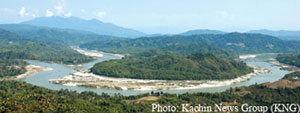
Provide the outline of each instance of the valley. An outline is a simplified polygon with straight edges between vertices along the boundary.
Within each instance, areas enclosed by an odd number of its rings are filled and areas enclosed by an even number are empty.
[[[2,58],[11,59],[22,59],[29,60],[29,66],[39,66],[33,74],[27,67],[27,72],[19,76],[21,80],[32,84],[57,90],[60,89],[68,89],[75,90],[79,92],[86,91],[93,91],[99,93],[111,93],[109,94],[121,93],[124,95],[134,95],[144,93],[151,91],[160,91],[172,93],[185,92],[220,92],[232,87],[251,85],[255,83],[272,82],[277,80],[287,72],[277,67],[273,67],[267,62],[275,59],[276,53],[280,52],[285,53],[291,53],[298,50],[298,41],[284,41],[271,36],[255,34],[239,33],[223,33],[215,31],[193,31],[184,35],[144,37],[133,39],[129,39],[118,37],[103,36],[88,32],[66,29],[39,27],[28,25],[14,25],[0,25],[3,30],[2,37],[10,37],[2,41],[6,48],[0,55]],[[38,46],[23,50],[18,47],[18,43],[25,45],[28,43],[35,44],[42,43]],[[40,51],[44,45],[48,48],[54,47],[46,52],[57,51],[62,51],[59,53],[44,53]],[[255,61],[262,56],[269,56],[268,59],[262,58],[264,60]],[[274,77],[273,73],[282,73],[281,76]],[[292,44],[292,46],[283,46],[279,44]],[[255,79],[263,76],[268,79]],[[39,34],[35,37],[29,37],[33,34]],[[12,47],[16,48],[15,50],[7,49]],[[15,53],[10,51],[18,50]],[[39,38],[44,36],[49,38]],[[60,55],[63,60],[59,60]],[[70,37],[76,37],[75,40]],[[62,57],[73,56],[68,58]],[[52,57],[56,58],[57,60],[51,58]],[[44,58],[50,57],[50,59]]]
[[[185,92],[221,92],[232,87],[247,86],[252,85],[257,83],[272,82],[278,80],[285,74],[290,71],[281,70],[278,66],[267,62],[270,58],[274,58],[277,54],[260,54],[255,58],[248,58],[243,60],[249,65],[260,67],[264,67],[265,69],[260,68],[256,68],[255,74],[248,74],[248,76],[242,76],[242,77],[230,80],[212,81],[214,80],[195,81],[191,80],[187,81],[175,81],[153,80],[145,80],[117,78],[100,76],[89,73],[78,72],[67,66],[57,65],[45,63],[37,62],[30,62],[36,65],[47,67],[53,67],[53,71],[37,73],[36,76],[29,77],[23,80],[29,83],[45,87],[52,89],[67,89],[74,90],[79,92],[86,91],[91,91],[96,92],[99,94],[103,93],[103,92],[111,94],[121,93],[123,95],[133,95],[146,93],[152,91],[161,91],[171,93],[181,94]],[[113,59],[120,59],[120,57],[115,57],[110,54],[103,53],[104,57],[100,58],[92,63],[83,64],[80,71],[86,71],[91,68],[94,64],[108,60]],[[36,81],[38,78],[40,82]],[[60,83],[58,84],[52,84],[54,83]]]
[[[121,26],[122,24],[115,24],[99,20],[107,13],[99,11],[97,19],[82,18],[71,16],[53,16],[51,9],[46,9],[46,17],[35,17],[21,22],[8,24],[0,24],[0,112],[6,113],[15,112],[55,112],[62,113],[66,112],[77,113],[85,112],[90,113],[128,113],[135,112],[139,113],[160,112],[153,109],[153,104],[164,106],[176,106],[185,105],[189,107],[200,104],[207,106],[219,105],[240,107],[245,104],[271,106],[275,103],[299,103],[300,83],[300,50],[299,31],[277,30],[255,30],[232,32],[210,29],[189,29],[184,32],[155,34],[147,33]],[[22,7],[19,12],[19,16],[27,17],[32,11]],[[54,9],[65,9],[55,6]],[[1,15],[4,10],[0,8]],[[241,109],[235,109],[238,113]]]

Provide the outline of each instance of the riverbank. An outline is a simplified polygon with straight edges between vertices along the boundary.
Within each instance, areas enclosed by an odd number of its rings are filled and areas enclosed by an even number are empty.
[[[34,65],[28,65],[25,67],[26,71],[26,72],[22,74],[16,76],[1,78],[0,81],[3,80],[13,80],[22,79],[28,77],[29,77],[42,71],[49,71],[53,70],[52,68],[48,68]]]
[[[172,90],[193,89],[204,88],[213,87],[217,87],[229,85],[248,80],[249,79],[253,76],[258,74],[271,72],[270,71],[260,67],[252,66],[251,66],[254,70],[254,72],[234,79],[228,80],[181,80],[177,81],[167,80],[147,80],[137,79],[119,78],[109,77],[96,75],[88,72],[77,72],[59,79],[53,79],[49,80],[50,82],[67,86],[76,86],[83,87],[100,88],[112,89],[123,90],[141,90],[139,91],[148,90]]]
[[[258,56],[255,54],[249,54],[247,55],[240,55],[239,58],[242,59],[254,58]]]
[[[281,63],[274,58],[272,58],[268,60],[268,62],[275,66],[281,67],[281,69],[290,71],[294,72],[295,71],[300,71],[300,68],[295,66],[290,65],[282,63]]]
[[[258,56],[269,55],[275,55],[279,53],[262,53],[260,54],[247,54],[241,55],[240,54],[239,59],[245,60],[243,59],[252,59]]]
[[[103,57],[103,54],[101,52],[94,50],[89,51],[82,49],[78,47],[74,47],[72,46],[71,48],[76,51],[87,56],[95,57],[98,58]]]

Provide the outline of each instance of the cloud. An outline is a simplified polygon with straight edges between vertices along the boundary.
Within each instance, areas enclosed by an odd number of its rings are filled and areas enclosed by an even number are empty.
[[[54,6],[55,11],[56,9],[56,14],[60,16],[64,16],[65,14],[65,10],[64,12],[66,1],[64,0],[57,0],[58,3],[55,5]]]
[[[24,7],[20,7],[22,8],[18,11],[18,15],[21,17],[33,17],[33,18],[38,16],[39,14],[39,10],[35,9],[37,10],[32,10],[28,12],[26,8]]]
[[[27,16],[32,17],[36,17],[37,16],[39,11],[38,10],[30,11],[32,12],[27,12],[27,11],[25,7],[21,7],[21,8],[18,13],[19,16],[22,17],[29,17]]]
[[[62,5],[55,5],[54,8],[56,11],[58,15],[62,15],[64,12],[64,10],[62,9],[64,9]]]
[[[26,12],[26,8],[22,7],[19,11],[19,16],[23,17],[27,15]]]
[[[100,18],[106,15],[106,12],[105,12],[100,11],[96,13],[96,17],[99,17]]]
[[[50,17],[54,15],[52,11],[47,9],[46,11],[46,15],[44,16],[49,17]]]

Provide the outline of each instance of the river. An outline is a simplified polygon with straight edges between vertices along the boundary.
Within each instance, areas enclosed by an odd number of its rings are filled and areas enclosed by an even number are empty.
[[[83,87],[69,86],[65,86],[57,84],[53,84],[48,81],[50,79],[54,79],[61,78],[71,73],[76,72],[74,68],[70,66],[59,64],[42,62],[40,61],[27,61],[31,64],[46,67],[52,68],[54,70],[49,71],[45,71],[38,73],[33,76],[28,77],[20,80],[31,84],[51,89],[55,90],[66,89],[67,89],[79,92],[87,91],[91,91],[95,92],[99,94],[104,93],[113,94],[117,94],[119,93],[126,96],[131,95],[135,95],[144,93],[148,93],[151,91],[141,91],[125,90],[103,89],[89,88]],[[271,71],[271,73],[265,73],[257,75],[252,77],[247,81],[242,82],[227,86],[208,88],[204,88],[184,90],[165,90],[162,92],[174,93],[179,94],[187,92],[221,92],[232,87],[247,86],[252,85],[257,83],[258,84],[266,82],[273,82],[278,80],[282,78],[285,74],[289,72],[289,71],[284,70],[280,70],[280,67],[276,66],[275,66],[265,61],[267,60],[275,57],[275,55],[269,54],[264,54],[266,55],[261,55],[254,58],[244,59],[243,61],[250,65],[259,66],[267,69]],[[86,70],[91,67],[96,63],[113,59],[120,59],[120,57],[114,56],[110,54],[103,53],[104,56],[94,61],[88,63],[82,64],[81,70]]]

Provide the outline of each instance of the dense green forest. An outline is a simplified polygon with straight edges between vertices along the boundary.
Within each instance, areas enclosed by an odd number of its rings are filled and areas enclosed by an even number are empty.
[[[107,41],[113,39],[120,39],[122,38],[116,37],[103,35],[99,35],[89,32],[76,30],[68,29],[61,29],[42,27],[32,26],[28,25],[16,24],[2,24],[0,27],[1,29],[12,32],[20,36],[20,38],[29,40],[33,41],[37,41],[47,43],[61,43],[71,45],[78,45],[90,42],[97,41]]]
[[[66,112],[72,112],[79,113],[83,112],[90,113],[118,113],[116,112],[122,113],[138,112],[140,113],[144,111],[149,111],[149,105],[145,104],[130,103],[126,100],[134,97],[125,97],[120,95],[112,96],[106,94],[98,95],[92,92],[87,92],[77,93],[73,91],[62,90],[56,91],[51,90],[44,88],[31,85],[23,82],[11,81],[0,81],[0,112],[20,112],[24,113],[41,112],[55,112],[59,113]],[[140,96],[136,96],[137,99]]]
[[[236,53],[241,54],[269,53],[286,53],[295,52],[299,51],[300,45],[300,41],[291,41],[281,40],[276,37],[258,34],[236,33],[229,33],[227,34],[208,34],[185,36],[180,35],[168,36],[146,37],[142,38],[126,40],[114,40],[101,42],[99,41],[83,44],[80,47],[84,48],[101,50],[102,51],[120,53],[129,53],[138,52],[151,49],[156,48],[173,51],[178,53],[185,52],[182,54],[186,54],[205,51],[218,54],[225,55],[228,53],[223,51],[227,50],[227,51]],[[186,48],[198,48],[196,49],[184,49]],[[220,48],[224,49],[226,50],[215,49]],[[214,47],[206,47],[208,46],[216,46]],[[181,48],[179,49],[173,49],[175,48]],[[192,47],[185,47],[190,46]]]
[[[213,46],[203,43],[199,43],[192,39],[191,40],[187,38],[183,39],[185,37],[181,36],[160,36],[156,37],[147,37],[135,39],[120,40],[102,41],[97,41],[80,45],[81,48],[94,49],[106,52],[115,53],[120,53],[125,54],[130,53],[130,54],[134,53],[138,53],[146,51],[153,49],[160,49],[164,50],[180,55],[189,55],[189,54],[202,52],[203,53],[210,53],[227,58],[236,58],[237,55],[230,51],[225,50],[218,47]]]
[[[63,90],[55,91],[21,82],[15,81],[2,81],[0,84],[0,112],[20,112],[24,113],[39,112],[76,112],[99,113],[148,113],[152,112],[151,104],[154,103],[167,106],[169,105],[176,106],[181,106],[181,104],[197,105],[200,104],[209,106],[213,106],[214,104],[233,105],[239,106],[246,103],[250,105],[256,105],[270,106],[274,103],[298,103],[300,99],[299,95],[300,91],[300,87],[291,89],[287,88],[278,88],[280,89],[269,88],[263,85],[254,85],[247,87],[230,88],[229,90],[219,93],[192,93],[178,94],[180,95],[155,92],[154,93],[132,96],[113,95],[103,94],[99,95],[92,92],[87,92],[77,93],[73,91]],[[157,98],[153,100],[142,100],[150,96]]]
[[[115,77],[125,78],[146,79],[172,80],[199,80],[232,79],[246,74],[252,72],[252,69],[248,67],[245,63],[232,60],[223,59],[212,54],[206,54],[198,53],[192,54],[188,56],[178,56],[165,52],[161,52],[154,50],[149,51],[141,53],[126,57],[121,60],[113,60],[102,62],[96,64],[91,68],[91,72],[95,74],[106,76]]]
[[[39,60],[53,62],[57,63],[72,64],[78,64],[86,62],[93,60],[93,59],[94,58],[83,55],[72,49],[67,45],[56,43],[42,42],[38,41],[34,41],[27,39],[25,39],[18,35],[14,33],[0,29],[0,39],[1,37],[0,44],[0,58],[3,59],[24,59]]]
[[[280,54],[275,58],[280,62],[286,64],[292,65],[295,66],[300,67],[300,54]]]
[[[9,59],[0,59],[0,78],[3,77],[13,76],[21,74],[26,72],[25,66],[28,65],[27,62],[21,60]]]

